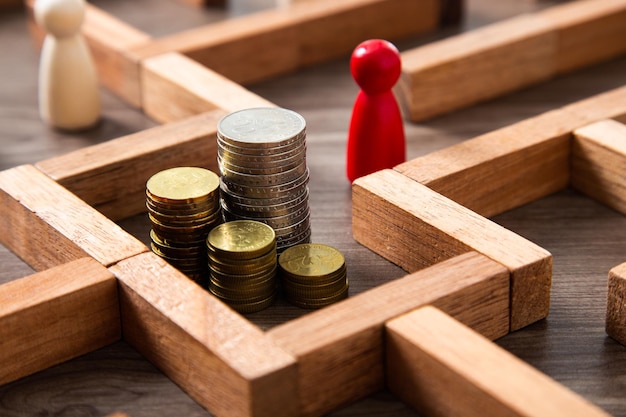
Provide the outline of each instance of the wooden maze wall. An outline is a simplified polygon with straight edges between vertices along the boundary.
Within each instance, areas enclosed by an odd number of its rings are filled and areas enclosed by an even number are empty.
[[[414,273],[334,305],[263,332],[170,267],[113,222],[143,211],[145,177],[175,164],[214,167],[216,121],[227,112],[255,105],[274,105],[237,84],[268,77],[345,54],[364,37],[398,38],[437,29],[445,2],[392,0],[309,0],[278,11],[266,12],[156,40],[91,6],[85,30],[105,85],[164,125],[32,165],[16,167],[0,173],[0,235],[4,244],[40,273],[0,286],[0,351],[0,383],[6,383],[123,338],[210,411],[225,416],[320,415],[388,386],[397,396],[428,415],[570,415],[602,416],[603,411],[488,342],[547,316],[553,259],[547,251],[485,218],[571,185],[623,212],[624,133],[626,92],[624,88],[578,102],[356,181],[353,188],[353,234],[358,241]],[[491,37],[464,35],[406,53],[405,79],[417,79],[420,69],[412,66],[413,54],[448,59],[435,64],[454,72],[480,62],[490,63],[477,74],[502,72],[521,79],[501,80],[463,103],[432,106],[444,112],[557,74],[621,54],[626,48],[626,1],[588,1],[566,4],[549,11],[482,29],[510,35],[494,45]],[[612,270],[608,332],[623,342],[623,265]],[[249,65],[268,71],[249,73],[236,62],[251,48],[262,48],[278,37],[291,40],[271,58],[275,68],[256,61]],[[531,77],[506,70],[517,65],[542,68]],[[343,43],[328,37],[327,28],[349,28]],[[570,44],[585,44],[588,52],[574,58],[566,53]],[[409,81],[400,93],[409,107],[415,88]],[[389,28],[375,24],[397,16],[412,16]],[[223,66],[217,75],[206,60],[217,55]],[[224,34],[206,44],[206,33]],[[55,308],[62,322],[46,313]],[[609,48],[597,48],[617,36]],[[29,328],[29,338],[18,336]],[[313,30],[324,22],[325,31]],[[513,377],[501,380],[502,371]],[[441,72],[426,68],[424,74]]]

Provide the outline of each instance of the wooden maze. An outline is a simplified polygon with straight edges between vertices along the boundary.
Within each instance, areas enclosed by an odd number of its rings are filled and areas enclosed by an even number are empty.
[[[4,244],[40,273],[0,286],[0,383],[7,383],[123,338],[211,412],[222,416],[318,416],[388,386],[399,398],[428,415],[606,416],[605,412],[488,342],[547,316],[553,260],[547,251],[485,218],[571,186],[625,213],[626,126],[626,87],[560,108],[360,179],[353,184],[353,237],[411,273],[407,276],[263,332],[176,271],[113,222],[143,212],[145,179],[159,170],[178,165],[197,165],[216,170],[216,122],[226,113],[240,108],[273,104],[238,85],[345,55],[363,38],[380,37],[394,39],[437,29],[445,1],[379,0],[306,0],[280,10],[264,12],[156,40],[91,6],[84,31],[96,58],[104,85],[164,125],[34,164],[0,172],[0,235]],[[431,57],[452,74],[483,61],[475,77],[494,71],[510,75],[468,95],[466,103],[432,103],[437,112],[447,111],[623,53],[626,49],[626,1],[591,1],[568,4],[480,30],[511,35],[494,44],[493,37],[470,33],[408,52],[404,80],[421,79],[411,62],[426,62],[418,54]],[[624,344],[626,340],[624,296],[626,263],[611,271],[606,331]],[[263,49],[277,39],[289,39],[270,56],[252,54],[257,61],[238,64],[247,51]],[[411,94],[424,85],[407,82],[402,93],[411,115],[434,115],[428,109],[411,110]],[[567,54],[572,44],[587,46],[580,55]],[[522,65],[537,71],[504,71]],[[344,38],[328,36],[341,27]],[[394,25],[377,25],[394,17]],[[426,67],[425,74],[441,73]]]

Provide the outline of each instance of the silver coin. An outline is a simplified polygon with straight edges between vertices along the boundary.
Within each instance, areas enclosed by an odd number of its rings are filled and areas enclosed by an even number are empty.
[[[289,193],[296,192],[302,187],[304,187],[308,184],[309,178],[308,168],[300,177],[288,183],[268,186],[249,186],[232,181],[222,176],[220,179],[220,187],[233,194],[249,198],[277,198]]]
[[[220,166],[219,170],[222,176],[227,180],[231,182],[236,183],[242,186],[257,187],[267,187],[278,186],[290,183],[299,179],[307,171],[307,165],[303,163],[289,170],[273,174],[258,175],[242,173],[234,171],[224,166]]]
[[[239,195],[239,194],[231,192],[225,188],[221,189],[222,200],[230,203],[259,207],[261,209],[268,206],[270,208],[274,206],[288,203],[305,195],[308,199],[308,186],[304,186],[296,189],[288,193],[281,194],[277,196],[269,198],[248,197]]]

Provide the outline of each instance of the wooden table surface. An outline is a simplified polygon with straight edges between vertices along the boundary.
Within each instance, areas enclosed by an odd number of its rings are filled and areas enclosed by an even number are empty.
[[[550,317],[501,339],[497,343],[615,416],[626,416],[626,349],[606,336],[604,329],[607,270],[626,260],[626,217],[571,190],[566,190],[492,219],[549,250],[555,257]],[[352,295],[404,274],[401,270],[355,242],[351,235],[351,190],[344,173],[346,132],[357,88],[350,76],[346,58],[250,87],[255,92],[281,106],[300,112],[307,120],[313,241],[334,245],[346,254]],[[0,416],[105,416],[118,410],[133,416],[206,416],[210,415],[128,345],[120,342],[0,388]],[[37,77],[38,55],[27,32],[25,12],[19,10],[0,12],[0,170],[37,161],[153,126],[154,122],[103,90],[104,121],[92,131],[71,135],[51,131],[40,121],[37,111]],[[422,155],[554,108],[625,84],[626,80],[626,58],[621,58],[496,100],[418,124],[405,122],[409,159]],[[246,11],[245,1],[233,1],[233,10],[197,12],[172,0],[109,0],[95,3],[154,36]],[[552,2],[471,0],[462,25],[398,44],[400,50],[517,14],[548,6]],[[417,414],[387,393],[382,392],[334,412],[332,416],[412,416]],[[280,302],[275,306],[249,318],[264,329],[304,313]],[[34,272],[0,244],[0,284]],[[144,242],[148,241],[146,216],[139,216],[120,223]]]

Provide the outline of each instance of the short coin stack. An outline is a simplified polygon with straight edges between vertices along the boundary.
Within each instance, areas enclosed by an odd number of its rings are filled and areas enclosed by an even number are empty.
[[[348,288],[347,269],[344,257],[339,250],[327,245],[308,243],[294,246],[285,250],[279,257],[279,270],[282,286],[287,300],[294,305],[304,308],[320,308],[348,297]]]
[[[245,220],[225,222],[212,230],[207,237],[208,259],[210,274],[209,290],[216,296],[240,313],[250,313],[262,310],[272,304],[276,295],[277,283],[276,279],[277,267],[277,257],[275,231],[271,227],[261,222]]]
[[[147,206],[151,227],[151,250],[204,287],[208,276],[206,246],[205,241],[210,230],[222,221],[219,200],[219,177],[214,173],[206,169],[194,167],[176,167],[156,173],[146,183]]]
[[[224,117],[218,124],[217,140],[218,148],[218,164],[221,176],[222,207],[225,220],[239,220],[243,219],[260,221],[272,227],[276,232],[278,253],[291,246],[310,241],[310,213],[308,199],[308,187],[309,173],[306,162],[305,121],[299,114],[289,110],[278,108],[253,108],[232,113]]]

